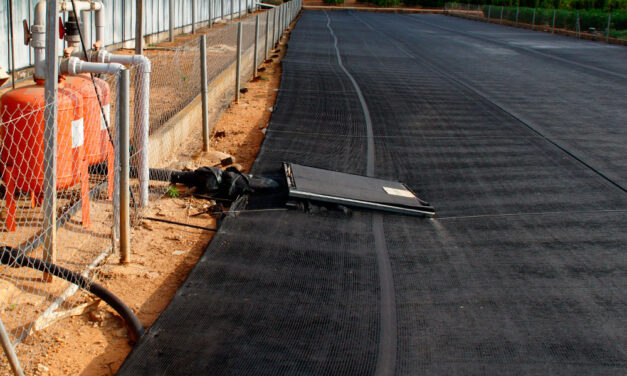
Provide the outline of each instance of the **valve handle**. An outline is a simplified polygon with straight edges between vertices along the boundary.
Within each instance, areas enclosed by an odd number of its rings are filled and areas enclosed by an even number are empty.
[[[61,17],[59,17],[59,39],[63,39],[66,33],[66,31]]]
[[[23,20],[24,38],[24,44],[28,46],[29,45],[32,38],[32,34],[31,34],[29,25],[26,19]]]

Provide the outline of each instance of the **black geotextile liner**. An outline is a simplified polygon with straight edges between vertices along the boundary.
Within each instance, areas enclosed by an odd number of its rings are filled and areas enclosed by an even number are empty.
[[[271,375],[562,374],[625,374],[627,370],[625,319],[627,287],[624,225],[627,220],[624,165],[627,150],[615,146],[625,138],[626,129],[613,122],[625,118],[623,104],[600,93],[606,89],[621,96],[621,84],[572,66],[520,48],[505,61],[503,26],[476,23],[480,41],[420,23],[424,22],[471,32],[474,24],[455,18],[347,12],[328,12],[344,65],[361,89],[371,117],[374,150],[368,150],[365,116],[351,81],[338,64],[326,13],[306,11],[291,36],[277,104],[253,174],[278,174],[283,161],[366,175],[369,152],[374,153],[374,176],[406,182],[412,190],[435,206],[439,217],[429,219],[355,211],[350,218],[340,212],[304,213],[295,210],[241,213],[227,219],[182,288],[124,364],[119,375],[192,374]],[[592,47],[547,34],[544,43],[573,58]],[[509,28],[520,44],[538,37]],[[554,94],[560,76],[569,78],[547,105],[547,92]],[[392,269],[392,297],[386,287],[386,264]],[[579,100],[585,87],[602,101]],[[594,49],[612,62],[616,50]],[[497,39],[496,47],[483,39]],[[618,69],[608,63],[599,68]]]

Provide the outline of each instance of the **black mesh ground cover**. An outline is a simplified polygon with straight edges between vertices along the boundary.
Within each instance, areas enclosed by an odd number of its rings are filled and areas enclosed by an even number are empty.
[[[378,215],[357,211],[350,218],[339,213],[307,214],[296,211],[243,213],[227,219],[180,291],[121,368],[120,375],[155,374],[325,374],[330,375],[413,374],[626,374],[625,333],[626,239],[625,149],[627,114],[624,108],[626,66],[614,63],[625,58],[625,50],[567,38],[439,16],[417,16],[345,12],[306,12],[291,36],[278,102],[253,173],[277,174],[284,160],[320,167],[402,181],[438,208],[438,218],[432,220],[396,215]],[[336,36],[343,64],[359,86],[371,115],[374,150],[368,150],[364,113],[352,83],[338,63],[328,23]],[[374,153],[373,166],[368,166],[368,152]]]

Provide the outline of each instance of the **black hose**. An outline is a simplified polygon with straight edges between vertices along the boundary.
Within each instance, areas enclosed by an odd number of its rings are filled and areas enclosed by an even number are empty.
[[[149,180],[156,181],[160,181],[169,182],[172,174],[180,172],[181,171],[164,169],[150,168],[149,171]],[[100,163],[89,166],[89,173],[92,174],[107,175],[108,167],[106,163]],[[138,170],[137,166],[130,165],[129,168],[129,178],[138,178]]]
[[[215,232],[219,230],[216,228],[212,228],[201,226],[185,223],[174,221],[163,219],[151,217],[143,217],[143,219],[153,221],[182,226],[197,229]]]
[[[26,267],[38,270],[42,272],[50,274],[74,284],[83,289],[95,295],[104,301],[116,311],[124,320],[127,324],[132,341],[136,342],[144,335],[144,329],[140,321],[131,309],[115,295],[102,286],[89,280],[81,275],[59,266],[39,259],[26,256],[18,250],[5,246],[0,248],[0,263],[14,268],[21,267]]]

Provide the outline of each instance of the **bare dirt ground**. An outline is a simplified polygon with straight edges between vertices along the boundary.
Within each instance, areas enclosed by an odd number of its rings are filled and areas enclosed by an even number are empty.
[[[118,255],[111,255],[102,262],[97,270],[97,281],[110,290],[135,311],[143,325],[148,329],[164,309],[199,258],[213,236],[214,232],[147,220],[143,220],[132,231],[132,262],[127,265],[118,265]],[[28,337],[18,350],[21,355],[33,359],[27,366],[26,374],[41,375],[114,375],[132,348],[127,331],[121,319],[104,303],[94,303],[86,308],[84,312],[66,317],[47,328]],[[233,102],[214,127],[211,142],[212,150],[232,154],[236,167],[244,171],[249,171],[260,148],[271,113],[269,109],[275,102],[281,74],[280,60],[285,53],[287,37],[284,37],[271,62],[264,63],[258,77],[244,85],[248,91],[240,96],[240,103]],[[186,196],[184,187],[179,187],[182,197],[174,198],[164,197],[145,212],[145,217],[161,218],[214,229],[217,221],[205,212],[214,202]],[[172,163],[171,168],[192,168],[219,163],[219,157],[214,152],[202,153],[199,134],[193,134]],[[73,306],[93,302],[95,298],[79,291],[71,300]]]

